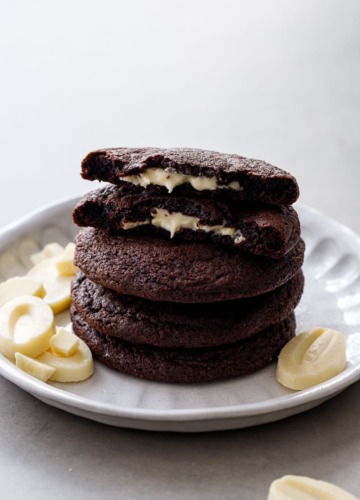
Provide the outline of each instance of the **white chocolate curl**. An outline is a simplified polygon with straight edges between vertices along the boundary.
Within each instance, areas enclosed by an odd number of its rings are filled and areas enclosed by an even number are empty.
[[[35,357],[45,351],[49,346],[49,340],[55,332],[54,316],[50,307],[41,298],[30,296],[20,296],[6,303],[0,310],[0,352],[10,359],[15,359],[15,353],[18,352],[26,356]]]
[[[339,487],[327,482],[303,476],[287,475],[274,481],[269,488],[268,500],[357,500],[356,497]]]
[[[346,368],[346,358],[345,341],[342,334],[329,328],[320,328],[320,327],[302,333],[290,340],[284,347],[280,353],[276,373],[276,377],[279,382],[286,387],[296,390],[303,390],[323,382],[337,375]]]

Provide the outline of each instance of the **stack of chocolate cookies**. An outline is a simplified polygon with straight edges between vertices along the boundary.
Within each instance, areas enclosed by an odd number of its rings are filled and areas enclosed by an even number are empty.
[[[80,269],[73,281],[72,292],[73,303],[71,312],[74,331],[88,344],[95,356],[109,366],[126,374],[157,381],[185,383],[204,382],[247,374],[263,367],[273,360],[282,348],[295,334],[294,310],[302,295],[304,280],[301,269],[304,253],[298,217],[291,205],[298,197],[298,186],[293,176],[264,162],[235,155],[192,149],[118,148],[93,151],[82,161],[82,178],[111,183],[84,196],[73,210],[74,222],[83,227],[76,239],[75,263]]]

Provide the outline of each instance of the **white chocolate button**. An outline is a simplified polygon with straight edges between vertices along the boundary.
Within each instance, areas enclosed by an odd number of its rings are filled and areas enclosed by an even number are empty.
[[[58,274],[55,263],[56,261],[56,257],[52,257],[41,261],[30,270],[27,275],[29,277],[37,280],[43,283],[46,293],[43,299],[45,302],[49,304],[55,314],[56,314],[68,308],[71,303],[71,295],[70,291],[72,276],[62,276]]]
[[[79,346],[80,339],[75,335],[71,333],[66,329],[62,327],[56,327],[56,334],[50,339],[50,343],[51,351],[55,354],[60,356],[67,357],[71,356],[75,353]]]
[[[69,243],[66,247],[63,253],[56,258],[55,264],[57,271],[60,275],[73,276],[77,272],[78,268],[74,264],[75,243]]]
[[[305,389],[323,382],[335,376],[341,372],[346,368],[346,356],[345,341],[342,334],[334,330],[327,328],[315,328],[315,329],[301,333],[289,341],[284,347],[279,355],[276,373],[276,377],[279,382],[286,387],[297,390]]]
[[[0,310],[0,352],[10,359],[14,359],[16,352],[32,357],[36,357],[49,348],[49,341],[51,337],[55,332],[54,317],[51,308],[41,298],[30,296],[20,296],[6,303]]]
[[[344,490],[330,483],[324,481],[318,480],[303,476],[286,475],[281,478],[274,481],[269,488],[268,500],[357,500],[356,497]]]
[[[84,380],[92,375],[94,368],[93,358],[90,350],[86,344],[79,338],[79,346],[75,353],[71,356],[67,357],[58,356],[50,352],[45,352],[38,357],[37,361],[47,364],[55,368],[55,372],[50,378],[50,380],[61,382],[76,382]]]
[[[36,296],[42,298],[45,294],[45,290],[43,286],[40,282],[34,280],[27,277],[15,277],[11,278],[0,284],[0,307],[14,298],[23,295],[27,295]]]
[[[55,368],[35,360],[18,352],[15,353],[16,366],[22,370],[35,377],[45,382],[52,376],[55,371]]]
[[[60,255],[64,252],[64,247],[59,244],[54,242],[46,245],[45,246],[41,251],[34,254],[30,256],[30,261],[31,261],[33,265],[35,265],[44,260],[48,258],[53,257]]]

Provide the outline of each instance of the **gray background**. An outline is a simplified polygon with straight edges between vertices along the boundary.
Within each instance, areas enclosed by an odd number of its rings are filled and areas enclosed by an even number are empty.
[[[191,146],[237,153],[266,160],[294,173],[301,187],[301,202],[317,208],[360,233],[360,144],[359,135],[360,107],[360,1],[207,1],[193,0],[171,1],[15,1],[1,3],[0,23],[0,139],[1,147],[0,222],[2,226],[46,203],[97,187],[79,178],[79,162],[88,151],[101,147],[126,145]],[[303,474],[332,481],[360,496],[359,462],[360,442],[360,387],[358,383],[321,407],[281,422],[243,430],[201,435],[157,434],[106,427],[50,408],[1,378],[0,383],[0,497],[49,499],[76,498],[225,498],[264,499],[271,481],[285,473]]]

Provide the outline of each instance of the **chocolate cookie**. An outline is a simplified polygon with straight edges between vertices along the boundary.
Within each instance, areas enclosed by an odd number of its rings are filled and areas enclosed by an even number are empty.
[[[282,321],[290,315],[299,302],[303,290],[304,278],[300,270],[295,276],[285,284],[273,291],[254,298],[208,304],[175,304],[167,302],[155,302],[120,294],[95,284],[79,271],[72,283],[72,297],[75,308],[84,320],[91,326],[104,334],[122,339],[132,343],[171,348],[198,348],[238,342]]]
[[[95,151],[88,154],[82,163],[82,177],[86,179],[105,181],[115,184],[127,182],[141,186],[146,189],[161,192],[192,193],[200,193],[201,197],[212,196],[242,200],[250,200],[273,204],[291,205],[298,197],[299,191],[296,179],[288,173],[261,160],[250,159],[234,154],[224,154],[205,150],[184,148],[172,149],[146,148],[114,148]]]
[[[197,242],[172,241],[140,236],[124,236],[110,237],[107,233],[90,228],[80,230],[76,240],[75,263],[92,281],[123,294],[146,298],[150,300],[189,303],[204,303],[231,300],[255,296],[271,291],[285,283],[295,275],[302,265],[304,253],[304,244],[301,238],[295,248],[282,258],[275,260],[257,256],[224,246]]]
[[[76,206],[73,212],[73,219],[76,224],[84,227],[88,226],[105,229],[114,235],[129,232],[136,234],[160,234],[167,237],[196,241],[211,241],[236,247],[258,255],[280,258],[294,247],[300,236],[300,223],[294,208],[278,205],[241,204],[228,201],[221,201],[213,199],[203,199],[190,196],[169,195],[149,192],[138,186],[125,184],[119,187],[111,186],[86,194]]]
[[[75,333],[86,342],[95,357],[113,369],[130,375],[155,381],[178,383],[192,383],[205,382],[230,378],[251,373],[265,366],[275,358],[285,344],[295,335],[295,318],[293,314],[287,319],[277,325],[271,327],[254,336],[240,342],[233,344],[203,349],[166,349],[134,344],[101,334],[86,323],[72,305],[71,316]]]

